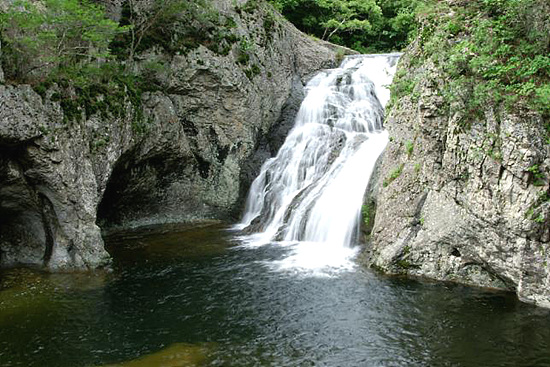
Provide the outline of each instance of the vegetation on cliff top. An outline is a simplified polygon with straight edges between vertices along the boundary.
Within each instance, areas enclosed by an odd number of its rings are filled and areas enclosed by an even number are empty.
[[[67,122],[81,119],[83,115],[88,116],[97,112],[103,115],[109,113],[115,116],[125,115],[124,101],[128,100],[136,106],[136,121],[141,120],[140,97],[143,86],[148,86],[136,75],[124,72],[123,66],[115,62],[111,52],[111,44],[115,37],[129,31],[129,26],[122,26],[106,17],[104,8],[87,0],[45,0],[41,2],[21,0],[14,2],[0,14],[0,34],[2,45],[1,59],[6,81],[10,83],[28,83],[42,96],[55,85],[51,99],[59,102],[64,111],[64,117]]]
[[[1,61],[6,81],[13,84],[28,83],[43,97],[54,85],[52,100],[60,102],[66,122],[80,119],[98,113],[121,117],[127,114],[126,103],[130,102],[134,107],[133,115],[135,128],[139,132],[144,129],[141,94],[146,91],[161,90],[157,75],[166,69],[161,60],[144,61],[137,55],[156,47],[168,54],[186,53],[202,44],[218,54],[227,55],[232,45],[239,40],[230,30],[237,25],[233,20],[220,14],[206,0],[196,1],[184,0],[154,1],[149,8],[136,0],[123,1],[120,23],[109,19],[105,9],[91,0],[18,0],[4,6],[0,15],[0,41],[2,45]]]
[[[227,54],[226,43],[234,43],[238,40],[226,30],[235,27],[235,21],[217,12],[206,0],[195,1],[185,0],[154,1],[149,5],[145,6],[137,0],[125,0],[122,4],[122,15],[118,23],[108,18],[105,9],[91,0],[18,0],[6,6],[0,13],[0,35],[2,43],[1,64],[8,80],[33,84],[53,74],[72,72],[76,69],[86,69],[90,73],[92,67],[100,67],[107,63],[123,63],[128,71],[133,68],[135,59],[138,54],[157,47],[170,54],[183,53],[202,44],[216,52]]]
[[[428,58],[444,72],[445,79],[440,81],[444,85],[442,93],[448,103],[458,102],[466,107],[466,116],[479,117],[487,106],[504,106],[508,108],[528,107],[538,111],[543,115],[550,116],[550,4],[545,0],[475,0],[470,2],[458,1],[436,2],[421,8],[417,14],[421,26],[409,67],[413,68],[422,66]],[[396,75],[396,79],[392,88],[394,100],[405,94],[414,96],[415,79],[411,79],[411,73],[401,72]]]

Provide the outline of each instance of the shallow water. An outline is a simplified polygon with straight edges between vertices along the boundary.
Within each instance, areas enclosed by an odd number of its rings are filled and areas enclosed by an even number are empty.
[[[550,315],[548,311],[520,303],[513,294],[486,291],[454,285],[384,277],[358,267],[349,267],[318,273],[296,268],[275,266],[293,251],[291,246],[270,245],[252,248],[240,246],[231,233],[220,227],[206,227],[190,230],[173,227],[163,227],[152,230],[130,233],[109,239],[114,260],[113,271],[90,274],[46,274],[29,270],[5,270],[0,275],[0,366],[219,366],[550,366]]]

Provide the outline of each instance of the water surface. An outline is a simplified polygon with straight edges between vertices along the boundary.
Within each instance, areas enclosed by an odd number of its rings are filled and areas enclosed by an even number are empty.
[[[349,267],[328,271],[314,272],[297,268],[276,266],[293,251],[291,246],[270,245],[252,248],[240,246],[234,235],[221,227],[211,226],[191,230],[174,227],[162,227],[110,238],[110,250],[115,260],[112,271],[89,274],[44,274],[36,271],[12,269],[0,272],[0,366],[76,367],[81,366],[480,366],[550,366],[550,316],[547,311],[517,302],[513,294],[486,291],[454,285],[384,277],[358,267]]]

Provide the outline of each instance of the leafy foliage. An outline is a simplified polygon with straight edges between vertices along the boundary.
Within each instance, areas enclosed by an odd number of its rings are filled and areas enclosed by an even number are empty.
[[[45,0],[40,3],[23,0],[12,2],[7,11],[0,15],[0,29],[3,47],[3,68],[8,78],[22,81],[26,81],[51,71],[79,64],[88,64],[110,58],[109,44],[116,34],[126,30],[105,17],[105,12],[101,7],[86,0]]]
[[[404,164],[402,163],[391,171],[389,176],[383,181],[383,186],[386,187],[394,181],[399,177],[400,177],[402,173],[404,168]]]
[[[133,115],[136,126],[141,126],[143,122],[143,113],[141,109],[141,93],[155,86],[148,81],[144,81],[142,77],[124,71],[122,65],[116,62],[111,54],[110,45],[115,36],[129,32],[130,26],[118,24],[107,18],[103,8],[86,0],[46,0],[39,2],[22,0],[13,2],[9,8],[0,15],[0,26],[2,41],[2,66],[8,81],[14,83],[29,83],[43,98],[50,89],[52,101],[58,101],[64,112],[64,119],[67,124],[98,113],[104,116],[108,114],[115,117],[126,117],[126,102],[130,102],[134,107]]]
[[[429,57],[449,75],[445,85],[444,95],[449,102],[457,101],[465,105],[469,114],[474,116],[483,111],[485,106],[503,104],[510,109],[518,105],[527,105],[550,117],[550,4],[545,0],[474,0],[466,6],[451,6],[439,3],[433,5],[420,14],[423,25],[420,35],[420,43],[425,57]]]
[[[398,50],[404,48],[414,35],[417,28],[415,12],[422,0],[270,0],[285,16],[300,29],[305,32],[326,40],[355,49],[363,53]]]

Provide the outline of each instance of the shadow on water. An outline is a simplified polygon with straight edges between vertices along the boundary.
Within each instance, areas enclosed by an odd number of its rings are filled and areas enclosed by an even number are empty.
[[[253,249],[239,246],[221,225],[190,229],[186,227],[162,226],[110,236],[108,246],[114,258],[113,271],[81,274],[46,274],[33,270],[13,269],[0,272],[0,366],[78,367],[95,366],[465,366],[550,366],[550,318],[548,311],[519,303],[512,294],[487,291],[455,285],[383,277],[363,269],[350,269],[322,277],[296,271],[276,271],[269,264],[285,256],[286,250],[274,244]]]
[[[156,225],[138,228],[137,229],[112,233],[106,237],[106,248],[115,260],[115,266],[125,266],[154,261],[164,262],[177,261],[177,259],[209,257],[223,253],[231,245],[230,238],[231,234],[225,230],[226,226],[215,222],[211,223],[206,222],[201,225],[176,224]]]

